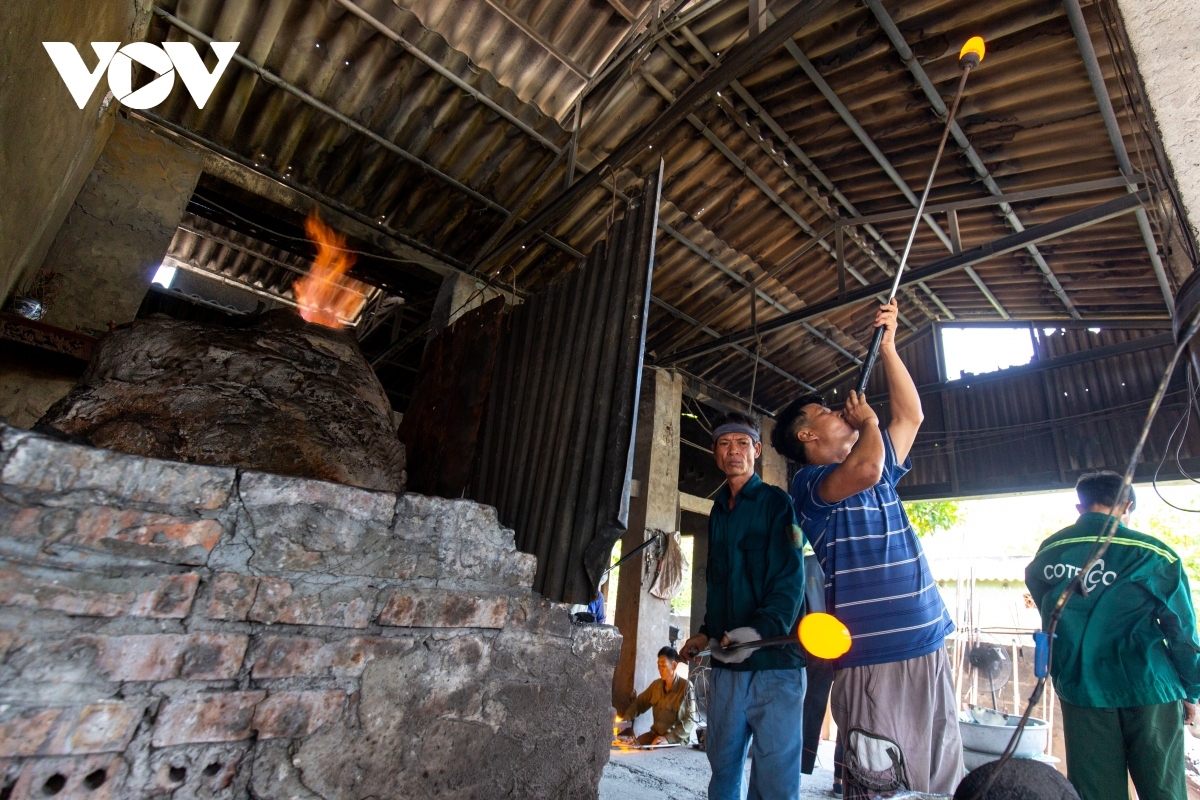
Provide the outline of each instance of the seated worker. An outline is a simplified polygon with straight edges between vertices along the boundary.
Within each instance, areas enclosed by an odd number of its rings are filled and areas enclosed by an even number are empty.
[[[696,726],[696,708],[695,699],[688,680],[676,675],[676,669],[679,659],[678,653],[672,647],[663,647],[658,654],[658,668],[660,679],[655,681],[633,701],[623,716],[631,725],[636,718],[650,708],[653,712],[653,724],[649,731],[637,737],[637,743],[643,745],[688,744]]]
[[[1025,581],[1046,625],[1059,598],[1088,559],[1111,513],[1121,522],[1107,551],[1081,579],[1087,594],[1070,597],[1064,608],[1053,645],[1050,670],[1062,709],[1068,776],[1082,800],[1127,800],[1130,777],[1140,800],[1182,800],[1186,798],[1184,724],[1192,719],[1200,689],[1200,645],[1188,582],[1180,557],[1160,540],[1125,527],[1136,500],[1131,488],[1128,501],[1114,510],[1124,479],[1116,473],[1100,472],[1082,476],[1077,483],[1079,520],[1046,539],[1026,570]]]

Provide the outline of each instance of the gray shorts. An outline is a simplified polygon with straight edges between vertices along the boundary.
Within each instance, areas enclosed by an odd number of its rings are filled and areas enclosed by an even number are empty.
[[[952,794],[963,776],[962,744],[957,719],[957,706],[949,661],[944,648],[930,654],[904,661],[836,670],[831,696],[831,709],[844,747],[850,748],[849,732],[855,728],[892,740],[901,749],[908,790]],[[864,751],[859,757],[860,762],[870,757]],[[851,764],[851,753],[847,749],[846,761]]]

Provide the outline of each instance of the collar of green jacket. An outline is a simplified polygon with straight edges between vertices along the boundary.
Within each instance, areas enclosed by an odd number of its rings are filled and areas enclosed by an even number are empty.
[[[719,641],[726,632],[741,627],[752,627],[763,639],[780,636],[795,630],[803,598],[804,576],[800,537],[790,497],[782,489],[764,483],[759,476],[753,474],[737,495],[733,509],[729,508],[730,491],[727,484],[719,491],[709,518],[709,546],[707,568],[707,598],[704,624],[700,631]],[[724,665],[714,661],[714,666],[740,671],[802,668],[805,662],[798,644],[762,648],[740,664]]]
[[[753,501],[757,499],[762,488],[767,485],[762,480],[757,473],[753,473],[744,485],[738,494],[738,503],[743,499]],[[715,500],[720,507],[728,512],[731,490],[728,481],[721,486]]]
[[[1106,553],[1080,580],[1087,594],[1069,598],[1056,632],[1051,669],[1057,691],[1067,703],[1085,707],[1126,707],[1156,704],[1200,697],[1200,649],[1191,594],[1180,557],[1159,539],[1119,525]],[[1026,571],[1026,584],[1041,613],[1044,628],[1059,597],[1079,575],[1109,519],[1107,514],[1090,512],[1082,515],[1076,523],[1045,539]]]

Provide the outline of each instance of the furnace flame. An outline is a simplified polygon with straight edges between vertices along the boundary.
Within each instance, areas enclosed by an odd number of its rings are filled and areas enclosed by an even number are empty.
[[[317,248],[317,255],[307,275],[295,281],[291,287],[301,315],[306,321],[334,328],[343,327],[355,320],[364,307],[369,290],[368,286],[345,275],[355,262],[354,254],[347,250],[345,237],[322,222],[315,209],[306,220],[305,229],[307,236]]]

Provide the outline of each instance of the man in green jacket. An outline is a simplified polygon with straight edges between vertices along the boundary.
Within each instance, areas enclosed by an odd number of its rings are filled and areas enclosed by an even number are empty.
[[[799,797],[802,744],[802,711],[805,687],[804,658],[797,645],[766,646],[759,649],[726,650],[728,645],[781,636],[795,631],[804,593],[801,531],[797,525],[789,495],[781,489],[764,483],[754,472],[754,461],[761,456],[761,436],[757,422],[745,414],[730,411],[713,421],[713,455],[726,478],[710,514],[706,609],[700,631],[685,643],[681,654],[688,659],[708,648],[713,659],[708,698],[705,748],[712,770],[708,796],[712,800],[794,800]],[[744,765],[753,739],[753,757],[748,794],[743,786]]]
[[[1113,512],[1124,479],[1114,472],[1100,472],[1082,476],[1077,483],[1079,521],[1045,540],[1026,572],[1026,583],[1046,625],[1059,597],[1084,566],[1111,513],[1121,522],[1106,554],[1081,578],[1086,596],[1073,596],[1066,604],[1055,635],[1050,669],[1062,708],[1069,779],[1083,800],[1114,800],[1128,797],[1128,780],[1131,776],[1140,800],[1186,800],[1183,724],[1191,721],[1200,693],[1200,645],[1188,582],[1180,558],[1160,540],[1125,527],[1136,501],[1133,494]]]

